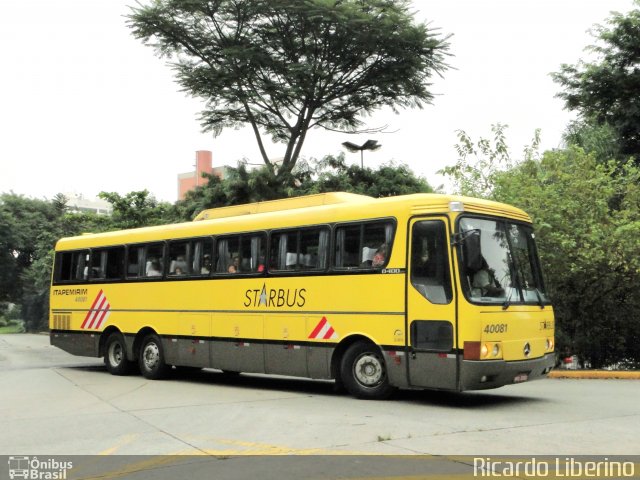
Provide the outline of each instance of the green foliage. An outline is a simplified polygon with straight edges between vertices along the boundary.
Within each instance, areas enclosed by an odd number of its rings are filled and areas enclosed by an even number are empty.
[[[343,152],[337,156],[328,156],[319,161],[301,161],[283,183],[278,181],[272,171],[266,167],[249,170],[242,164],[235,168],[229,168],[224,181],[214,176],[207,176],[210,182],[187,193],[185,200],[175,204],[180,219],[190,220],[201,211],[207,208],[211,208],[335,191],[342,191],[380,197],[434,191],[425,179],[418,177],[405,165],[390,164],[381,166],[376,170],[347,165]]]
[[[110,217],[87,213],[67,213],[66,200],[62,195],[56,195],[52,201],[33,199],[11,193],[0,195],[0,302],[15,302],[28,330],[41,330],[47,327],[49,303],[49,287],[52,270],[54,246],[59,238],[76,235],[87,232],[99,232],[168,222],[175,218],[176,213],[171,205],[159,203],[146,191],[130,193],[124,196],[113,193],[105,193],[100,195],[111,202],[115,213]]]
[[[171,60],[178,81],[185,91],[207,103],[200,116],[204,130],[219,134],[224,128],[251,125],[267,169],[276,171],[265,151],[262,136],[266,132],[274,141],[286,144],[282,164],[276,173],[279,180],[292,172],[309,129],[315,127],[353,131],[363,126],[362,117],[381,107],[419,107],[431,101],[430,78],[446,69],[447,41],[424,23],[417,23],[407,0],[251,0],[240,2],[233,0],[206,1],[202,0],[157,0],[133,8],[127,21],[135,37],[154,47],[158,55]]]
[[[363,168],[357,165],[348,166],[345,161],[345,154],[341,153],[337,156],[327,156],[309,167],[308,181],[302,183],[297,194],[303,195],[336,191],[342,191],[367,195],[377,198],[415,193],[430,193],[434,191],[425,179],[418,177],[404,164],[397,165],[392,163],[383,165],[376,170],[367,167]]]
[[[574,121],[569,124],[565,131],[563,138],[567,146],[572,145],[582,148],[587,154],[593,154],[599,162],[606,162],[612,159],[623,158],[620,149],[620,141],[615,130],[607,124],[600,125],[592,122],[578,121]]]
[[[459,142],[455,147],[459,158],[455,164],[441,169],[438,173],[450,179],[453,187],[453,191],[457,194],[481,198],[488,198],[492,196],[496,178],[500,173],[514,167],[514,163],[511,158],[506,139],[506,125],[499,123],[491,126],[493,139],[481,138],[475,143],[466,132],[461,130],[457,131]],[[540,131],[536,130],[531,145],[524,148],[524,157],[528,159],[534,158],[537,152],[540,141]]]
[[[494,127],[494,144],[484,139],[475,143],[465,134],[461,134],[458,149],[461,158],[455,166],[444,169],[443,173],[450,176],[458,192],[482,197],[511,204],[520,207],[532,216],[543,269],[547,278],[547,287],[552,298],[557,322],[557,352],[575,354],[595,367],[616,364],[640,363],[640,240],[640,170],[633,162],[607,159],[613,136],[610,129],[581,124],[572,126],[573,138],[590,147],[590,154],[574,144],[563,150],[545,152],[540,159],[537,153],[538,132],[531,146],[525,148],[522,160],[514,161],[506,147],[503,127]]]
[[[596,368],[627,359],[640,360],[640,238],[640,169],[631,162],[621,165],[617,161],[601,162],[575,146],[566,150],[546,152],[541,161],[526,161],[515,168],[498,176],[493,197],[498,200],[517,205],[532,215],[537,231],[538,244],[557,318],[559,330],[558,350],[576,353]]]
[[[168,223],[174,218],[174,213],[172,209],[172,205],[168,203],[159,202],[146,190],[129,192],[123,196],[114,192],[100,192],[98,196],[112,204],[113,210],[110,220],[114,229],[123,229]]]
[[[564,90],[557,96],[564,100],[567,109],[577,111],[585,122],[600,125],[608,125],[612,128],[619,140],[620,152],[623,156],[634,155],[640,161],[640,87],[640,71],[638,67],[640,60],[640,9],[636,8],[625,14],[615,13],[606,21],[606,25],[596,25],[593,34],[597,43],[587,48],[597,56],[591,63],[581,60],[575,65],[563,64],[559,72],[553,74],[553,78]],[[636,7],[640,5],[640,1],[635,0]]]
[[[11,193],[0,195],[0,268],[3,273],[0,277],[0,301],[15,301],[21,299],[23,287],[21,277],[26,270],[31,266],[39,251],[44,226],[55,223],[57,216],[56,211],[50,203],[43,200],[30,199],[20,195]]]

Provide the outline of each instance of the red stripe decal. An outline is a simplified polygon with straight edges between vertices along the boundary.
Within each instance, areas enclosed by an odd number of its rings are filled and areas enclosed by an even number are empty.
[[[101,312],[99,312],[97,319],[98,320],[96,324],[95,329],[99,329],[106,316],[108,312],[110,307],[110,306],[109,302],[107,304]]]
[[[101,289],[100,291],[94,300],[94,301],[85,318],[81,326],[84,330],[86,324],[98,301],[100,297],[103,292]]]
[[[331,339],[334,333],[334,329],[331,326],[324,336],[323,339],[328,340],[326,339]]]
[[[309,336],[308,338],[315,338],[322,329],[327,322],[326,316],[322,318],[322,319],[315,328]]]
[[[90,329],[92,329],[96,319],[101,312],[100,311],[103,307],[106,301],[106,296],[102,296],[102,300],[101,300],[100,304],[97,309],[96,314],[93,318],[89,324],[87,328]]]

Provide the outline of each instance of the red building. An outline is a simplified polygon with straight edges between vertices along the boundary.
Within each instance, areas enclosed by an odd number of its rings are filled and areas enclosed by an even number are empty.
[[[202,150],[200,151],[196,151],[195,171],[184,173],[178,175],[178,199],[183,200],[187,192],[207,183],[207,179],[202,177],[202,173],[206,173],[215,175],[222,179],[225,173],[225,167],[212,167],[212,151]]]

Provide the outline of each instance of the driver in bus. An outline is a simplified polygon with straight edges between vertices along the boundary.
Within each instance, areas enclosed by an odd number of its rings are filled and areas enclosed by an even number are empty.
[[[485,258],[483,256],[482,261],[482,265],[480,269],[473,274],[472,288],[479,289],[482,297],[498,297],[504,295],[504,291],[495,276],[495,271],[489,267]]]

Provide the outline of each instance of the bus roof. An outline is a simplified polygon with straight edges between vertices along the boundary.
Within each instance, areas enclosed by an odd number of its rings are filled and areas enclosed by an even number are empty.
[[[343,192],[331,192],[269,201],[259,202],[234,206],[214,208],[201,211],[193,220],[197,221],[224,218],[243,215],[296,209],[315,206],[336,204],[350,202],[363,202],[374,199],[368,196]]]
[[[416,194],[379,198],[341,192],[334,192],[279,200],[205,210],[196,217],[197,221],[148,227],[63,238],[56,245],[56,250],[66,250],[174,239],[220,234],[234,233],[338,222],[354,221],[364,219],[432,214],[446,214],[452,211],[452,202],[457,202],[464,212],[504,217],[530,223],[532,219],[521,209],[502,203],[468,197],[440,194]]]

